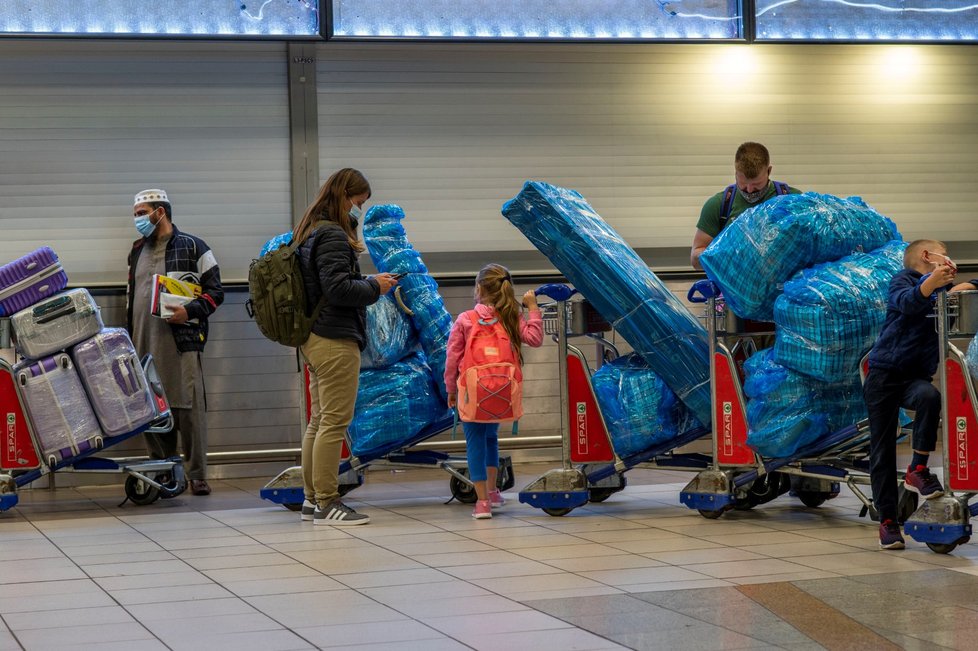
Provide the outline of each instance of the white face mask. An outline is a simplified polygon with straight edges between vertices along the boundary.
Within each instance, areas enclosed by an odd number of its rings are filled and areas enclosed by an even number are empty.
[[[358,223],[361,218],[363,213],[361,208],[355,204],[352,204],[348,214],[353,221]]]

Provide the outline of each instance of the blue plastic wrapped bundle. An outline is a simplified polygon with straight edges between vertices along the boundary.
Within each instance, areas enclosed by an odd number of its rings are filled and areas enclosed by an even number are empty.
[[[403,211],[398,205],[380,205],[369,208],[364,219],[364,239],[374,265],[380,272],[401,273],[409,274],[398,281],[402,300],[413,313],[411,319],[435,379],[439,394],[447,401],[447,396],[441,379],[444,375],[447,342],[452,324],[452,318],[438,292],[438,285],[430,275],[419,254],[408,241],[401,222],[405,216]]]
[[[965,356],[965,362],[972,379],[976,382],[978,382],[978,342],[978,335],[969,344]]]
[[[592,384],[615,450],[619,456],[624,457],[647,450],[659,443],[667,441],[699,425],[669,387],[655,373],[641,356],[633,353],[619,358],[602,366],[592,377]]]
[[[259,258],[271,252],[276,250],[282,246],[291,244],[293,235],[292,231],[288,231],[272,238],[265,243],[259,254]]]
[[[409,317],[401,310],[392,296],[383,294],[378,301],[366,308],[367,345],[361,354],[361,369],[380,369],[394,364],[412,352],[419,344]]]
[[[894,239],[901,239],[894,223],[868,206],[859,197],[843,198],[810,192],[776,197],[748,210],[726,226],[701,255],[700,261],[709,278],[720,286],[728,306],[740,317],[765,321],[772,321],[774,304],[783,284],[798,271],[822,262],[834,261],[855,252],[871,251]]]
[[[709,356],[707,334],[702,325],[676,298],[614,230],[601,218],[578,192],[539,182],[526,182],[520,194],[503,205],[502,214],[525,235],[649,364],[701,422],[710,423]]]
[[[850,379],[857,373],[860,359],[872,346],[878,336],[885,317],[890,279],[903,267],[903,255],[907,243],[895,240],[869,253],[857,253],[801,271],[784,285],[784,293],[775,301],[774,320],[776,327],[775,360],[784,366],[826,382],[835,382]]]
[[[750,357],[744,365],[747,378],[744,385],[744,391],[747,398],[748,444],[764,457],[781,458],[792,456],[796,452],[823,437],[867,417],[858,377],[838,383],[825,383],[789,369],[774,361],[773,349],[765,349]]]
[[[359,456],[385,453],[410,440],[430,424],[450,416],[450,412],[437,390],[431,372],[422,353],[416,352],[384,369],[361,370],[354,419],[349,429],[353,454]]]

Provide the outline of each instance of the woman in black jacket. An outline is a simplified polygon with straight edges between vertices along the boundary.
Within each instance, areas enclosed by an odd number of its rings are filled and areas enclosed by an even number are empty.
[[[361,275],[358,258],[364,247],[356,233],[363,205],[371,195],[369,183],[359,171],[345,167],[331,175],[293,232],[293,241],[298,242],[308,304],[314,306],[324,299],[308,340],[299,349],[310,371],[311,416],[302,443],[301,458],[305,498],[302,509],[302,520],[312,520],[315,525],[356,525],[369,523],[369,516],[356,512],[341,501],[338,491],[338,470],[344,436],[353,418],[359,380],[360,354],[366,344],[366,308],[397,283],[390,274],[379,274],[366,279]]]

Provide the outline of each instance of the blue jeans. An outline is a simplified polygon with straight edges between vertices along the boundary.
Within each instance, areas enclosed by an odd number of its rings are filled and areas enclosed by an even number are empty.
[[[487,481],[487,467],[499,467],[498,440],[499,423],[480,423],[462,422],[463,430],[465,435],[469,475],[469,479],[473,481]],[[495,490],[494,485],[487,490]]]
[[[941,396],[939,390],[933,386],[930,380],[903,376],[897,372],[871,369],[864,383],[863,392],[868,411],[871,437],[870,458],[870,472],[875,505],[882,521],[886,519],[897,520],[897,476],[896,439],[899,428],[899,411],[901,407],[915,410],[912,439],[912,448],[923,453],[935,450],[941,407]]]

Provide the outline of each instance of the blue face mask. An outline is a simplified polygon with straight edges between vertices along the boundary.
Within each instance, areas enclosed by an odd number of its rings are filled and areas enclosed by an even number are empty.
[[[363,213],[361,208],[355,204],[353,204],[350,209],[348,214],[355,228],[361,218]]]
[[[155,230],[156,224],[151,221],[149,215],[142,216],[134,217],[135,229],[145,238],[149,238]]]

